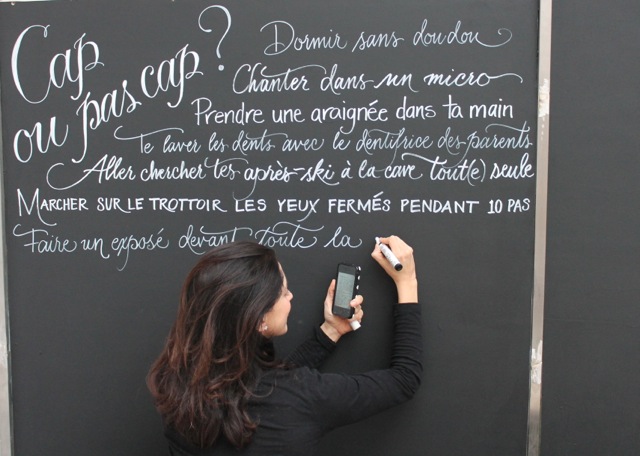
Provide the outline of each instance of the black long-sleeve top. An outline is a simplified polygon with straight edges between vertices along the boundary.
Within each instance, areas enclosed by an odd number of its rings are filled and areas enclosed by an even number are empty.
[[[199,449],[185,443],[181,437],[169,429],[166,434],[172,456],[222,456],[235,455],[250,456],[263,455],[276,456],[313,455],[320,438],[333,428],[356,422],[411,398],[417,390],[421,380],[422,364],[421,312],[419,304],[399,304],[394,307],[394,345],[389,368],[354,375],[329,373],[320,373],[317,369],[335,348],[335,344],[317,327],[314,335],[301,345],[287,360],[296,367],[292,369],[278,369],[265,372],[248,404],[249,412],[258,425],[250,445],[242,450],[236,450],[222,438],[211,448]]]

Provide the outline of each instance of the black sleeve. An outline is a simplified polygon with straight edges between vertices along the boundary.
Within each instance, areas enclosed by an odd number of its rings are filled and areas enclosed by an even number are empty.
[[[315,327],[313,336],[308,339],[303,343],[292,353],[285,360],[297,367],[303,367],[318,368],[335,349],[336,345],[319,327]]]
[[[422,361],[421,310],[418,304],[401,304],[394,307],[394,346],[389,368],[355,375],[320,373],[315,370],[307,370],[306,375],[300,386],[305,389],[304,395],[309,398],[309,405],[320,426],[326,430],[339,426],[355,422],[410,399],[416,392],[421,382],[422,370]]]

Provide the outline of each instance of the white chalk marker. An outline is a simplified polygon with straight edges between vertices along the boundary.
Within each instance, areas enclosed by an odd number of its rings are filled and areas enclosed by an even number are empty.
[[[382,243],[379,237],[376,237],[375,240],[379,247],[381,251],[386,258],[392,265],[396,271],[402,270],[403,266],[398,259],[387,245]]]

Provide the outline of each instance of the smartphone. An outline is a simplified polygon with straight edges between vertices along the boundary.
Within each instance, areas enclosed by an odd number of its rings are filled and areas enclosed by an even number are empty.
[[[339,263],[337,268],[336,283],[334,298],[332,309],[333,314],[345,318],[351,318],[355,310],[350,305],[351,300],[355,298],[359,286],[360,272],[360,267],[351,264]]]

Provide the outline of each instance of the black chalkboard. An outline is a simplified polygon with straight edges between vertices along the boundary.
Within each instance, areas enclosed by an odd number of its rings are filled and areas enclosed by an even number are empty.
[[[408,404],[326,436],[320,454],[421,455],[513,455],[525,453],[527,430],[535,196],[538,4],[534,1],[381,1],[251,1],[217,2],[85,0],[0,5],[0,56],[5,210],[14,443],[19,456],[77,454],[137,456],[164,453],[160,423],[143,382],[146,372],[162,345],[174,315],[181,281],[199,255],[213,245],[235,239],[251,239],[276,247],[295,296],[288,335],[277,342],[284,355],[320,322],[322,298],[338,261],[361,264],[367,315],[362,330],[346,339],[326,370],[357,371],[385,366],[389,355],[391,285],[369,258],[375,236],[397,233],[416,248],[425,318],[425,381],[417,397]]]
[[[637,25],[640,18],[640,3],[634,0],[616,0],[608,3],[572,1],[554,2],[552,65],[552,83],[548,239],[546,303],[545,307],[541,450],[541,456],[565,456],[598,455],[621,456],[640,454],[640,358],[637,351],[640,346],[640,260],[640,213],[638,209],[640,157],[640,85],[637,80],[640,69],[640,30]],[[583,28],[588,23],[590,32]]]

